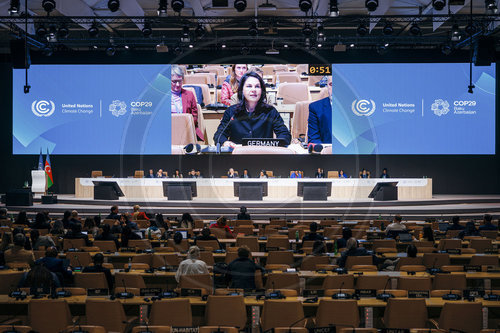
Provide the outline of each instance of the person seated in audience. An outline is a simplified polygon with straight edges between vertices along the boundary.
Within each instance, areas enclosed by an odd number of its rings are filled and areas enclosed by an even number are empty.
[[[120,219],[119,221],[122,228],[125,226],[129,226],[132,230],[139,230],[139,228],[136,222],[131,221],[128,213],[125,213],[120,215]]]
[[[183,176],[177,168],[174,172],[174,175],[173,173],[172,178],[183,178]]]
[[[102,226],[102,230],[101,234],[97,235],[95,238],[95,240],[106,241],[114,241],[117,249],[119,249],[120,245],[118,240],[116,236],[111,233],[111,228],[109,224],[103,224]]]
[[[79,217],[79,213],[75,210],[74,209],[71,213],[70,223],[70,227],[71,229],[71,224],[81,224],[81,221]]]
[[[302,244],[306,241],[314,241],[318,240],[323,241],[324,239],[325,238],[321,235],[317,233],[318,228],[318,224],[316,222],[312,222],[311,224],[310,222],[310,232],[304,236],[302,240]]]
[[[259,174],[259,178],[268,178],[267,174],[265,170],[261,170]]]
[[[464,239],[464,237],[469,236],[481,236],[481,235],[477,229],[476,230],[475,223],[472,221],[470,221],[466,223],[465,229],[460,232],[458,236],[460,239]]]
[[[55,246],[55,244],[53,240],[50,236],[40,236],[40,233],[38,229],[32,229],[30,232],[30,236],[33,250],[39,250],[40,247],[43,246],[46,248]]]
[[[149,220],[149,218],[145,213],[140,211],[140,206],[138,205],[134,205],[133,208],[133,212],[132,216],[134,220]]]
[[[175,245],[179,245],[181,244],[183,239],[183,235],[180,233],[182,232],[176,231],[173,236],[173,240]]]
[[[32,267],[34,263],[34,257],[33,252],[25,249],[26,238],[23,233],[18,233],[13,236],[13,247],[8,249],[4,253],[4,258],[7,265],[10,263],[27,263]]]
[[[348,257],[351,256],[363,256],[374,255],[369,252],[363,247],[358,247],[358,243],[356,239],[357,238],[351,237],[347,242],[346,247],[346,251],[342,252],[341,257],[337,260],[337,264],[341,267],[345,267],[346,262]],[[373,263],[375,263],[375,260],[373,260]]]
[[[223,249],[222,248],[222,247],[218,240],[216,236],[211,235],[210,230],[209,228],[203,228],[201,234],[202,235],[197,236],[194,241],[194,244],[198,246],[197,241],[204,240],[213,240],[217,241],[219,247],[218,249]],[[217,249],[213,249],[213,250],[217,250]]]
[[[96,226],[95,219],[91,217],[87,217],[84,222],[83,229],[83,230],[87,232],[87,234],[91,234],[94,238],[97,235],[99,228]]]
[[[40,212],[38,213],[37,213],[35,217],[35,221],[31,227],[33,229],[50,229],[50,223],[46,220],[46,216],[42,213]]]
[[[370,178],[370,172],[363,168],[360,172],[359,174],[359,178]]]
[[[386,229],[386,233],[388,238],[396,238],[399,234],[399,233],[408,231],[405,225],[401,223],[403,218],[399,215],[395,215],[393,221],[393,223],[389,224]]]
[[[250,249],[245,245],[238,248],[238,258],[229,263],[227,271],[227,276],[230,281],[230,287],[235,288],[247,290],[252,290],[256,289],[255,280],[255,272],[258,270],[264,272],[264,269],[259,265],[255,263],[250,259],[251,253]]]
[[[182,68],[177,65],[171,65],[171,114],[191,114],[193,118],[195,127],[195,131],[197,136],[200,141],[204,141],[204,135],[199,127],[198,120],[199,117],[196,98],[192,91],[187,90],[182,87],[183,83],[184,75]]]
[[[380,177],[381,178],[390,178],[390,176],[389,176],[387,168],[384,168],[382,171],[382,173]]]
[[[434,238],[434,233],[431,227],[429,226],[424,226],[423,231],[423,239],[421,240],[428,241],[432,241],[434,244],[435,239]]]
[[[82,233],[82,225],[79,223],[73,223],[70,230],[65,234],[63,238],[66,239],[84,239],[85,241],[86,246],[91,246],[91,243],[89,239],[87,234]]]
[[[192,229],[194,226],[194,220],[190,214],[188,213],[184,213],[181,218],[181,221],[179,225],[179,228],[183,228]]]
[[[249,169],[244,169],[242,175],[241,174],[240,178],[251,178],[251,176],[248,170]]]
[[[29,237],[25,234],[24,229],[25,228],[19,227],[15,227],[12,231],[12,237],[15,237],[16,234],[21,234],[25,236],[25,240],[24,249],[30,251],[32,250],[31,242]]]
[[[337,249],[341,249],[346,247],[347,241],[349,239],[352,237],[352,230],[348,227],[343,227],[342,230],[342,238],[336,239]]]
[[[161,231],[157,225],[155,220],[153,219],[150,220],[150,225],[145,231],[145,235],[147,239],[160,239],[162,231],[161,233]]]
[[[113,278],[111,273],[109,269],[104,267],[103,266],[104,260],[104,256],[102,253],[98,253],[94,255],[93,260],[94,265],[85,267],[82,272],[85,273],[99,273],[101,272],[105,274],[109,290],[111,291],[113,288]]]
[[[65,231],[62,220],[56,220],[53,224],[51,229],[50,232],[51,235],[64,235],[65,233]]]
[[[195,169],[191,169],[188,174],[188,178],[197,178]]]
[[[484,223],[483,225],[479,226],[479,231],[486,231],[491,230],[493,231],[498,230],[498,227],[492,224],[492,216],[489,214],[485,214],[483,219]]]
[[[320,256],[325,255],[326,251],[326,244],[321,240],[315,240],[313,244],[312,253],[313,256]]]
[[[191,246],[188,251],[187,255],[187,259],[183,260],[180,264],[177,270],[175,277],[176,281],[179,282],[182,275],[209,274],[208,268],[205,262],[201,260],[199,260],[200,256],[200,249],[196,246]]]
[[[460,224],[460,217],[458,216],[454,216],[452,219],[452,225],[448,226],[447,230],[464,230],[465,228],[464,226]]]
[[[27,215],[26,211],[19,211],[19,212],[14,222],[16,224],[22,225],[26,225],[29,226],[30,224],[30,222],[28,218],[27,219]]]
[[[227,178],[238,178],[238,174],[237,171],[236,171],[232,168],[230,168],[227,173]]]
[[[69,229],[70,227],[70,225],[71,211],[67,210],[65,211],[64,212],[63,217],[61,221],[62,221],[64,229]]]
[[[5,251],[13,247],[13,242],[12,237],[13,239],[13,234],[10,232],[4,232],[1,237],[0,250],[2,252],[2,256]]]
[[[222,216],[217,219],[216,223],[211,225],[210,228],[214,228],[223,229],[227,232],[226,233],[227,238],[233,238],[233,235],[230,228],[227,225],[227,219],[223,216]]]
[[[0,220],[10,220],[7,214],[7,209],[3,208],[0,208]]]
[[[309,105],[308,128],[308,143],[320,144],[321,143],[332,143],[332,77],[331,75],[327,77],[327,84],[328,96],[324,98],[314,102]]]
[[[159,213],[155,215],[155,220],[157,227],[162,228],[163,228],[166,230],[168,230],[170,227],[169,223],[167,223],[164,219],[163,215],[160,213]]]
[[[58,259],[58,252],[56,247],[52,246],[47,248],[45,252],[45,257],[39,259],[35,261],[35,265],[40,264],[47,268],[51,272],[56,274],[58,278],[61,285],[66,285],[70,280],[72,276],[72,271],[68,264],[69,260]]]
[[[154,173],[153,169],[149,169],[149,173],[144,177],[146,178],[156,178]]]
[[[21,288],[30,288],[30,294],[36,295],[41,293],[42,294],[50,294],[53,289],[61,287],[59,279],[56,274],[52,272],[42,264],[37,264],[28,272],[24,273],[18,285]]]
[[[248,69],[248,66],[245,64],[233,64],[232,69],[231,76],[230,74],[222,84],[221,93],[221,102],[229,106],[238,103],[238,98],[237,94],[241,79]]]
[[[247,208],[245,206],[241,206],[240,209],[240,211],[237,216],[237,220],[251,220],[251,216],[250,215],[247,211]]]
[[[315,178],[325,178],[325,174],[322,168],[318,168],[315,174]]]
[[[122,227],[121,240],[121,247],[128,247],[128,241],[131,240],[138,240],[143,238],[128,225],[126,225]]]
[[[108,219],[119,220],[120,218],[119,209],[117,205],[112,205],[110,209],[110,214],[105,218]]]
[[[382,269],[384,271],[393,271],[395,270],[397,265],[401,258],[397,258],[393,260],[387,259],[383,262]],[[407,257],[410,258],[415,258],[417,257],[418,249],[414,244],[410,244],[407,248]]]

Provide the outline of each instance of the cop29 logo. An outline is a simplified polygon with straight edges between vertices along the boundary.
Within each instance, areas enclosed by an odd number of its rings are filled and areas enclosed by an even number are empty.
[[[449,108],[450,106],[448,100],[438,99],[434,101],[434,102],[431,106],[431,110],[433,111],[435,115],[440,116],[445,115],[449,112]]]
[[[352,110],[355,115],[360,116],[368,116],[372,115],[375,111],[376,109],[376,105],[374,101],[372,100],[363,99],[361,100],[354,100],[352,104]]]
[[[55,109],[55,105],[53,101],[39,100],[40,101],[34,100],[31,107],[32,111],[36,116],[41,117],[48,117],[52,115],[54,113]]]
[[[127,111],[127,104],[123,101],[117,100],[113,100],[112,104],[109,105],[109,111],[114,115],[112,116],[118,117],[124,115]]]

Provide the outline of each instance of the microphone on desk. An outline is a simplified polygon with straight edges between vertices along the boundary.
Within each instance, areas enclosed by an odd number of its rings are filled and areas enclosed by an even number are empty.
[[[382,293],[377,295],[376,296],[377,299],[382,300],[386,302],[389,298],[393,298],[394,296],[393,294],[387,293],[386,292],[387,287],[391,280],[392,279],[388,278],[384,287],[384,289]]]
[[[216,149],[217,154],[220,154],[221,152],[221,148],[220,139],[222,135],[228,127],[230,123],[234,120],[234,116],[232,116],[229,122],[225,125],[223,129],[220,133],[217,139],[216,144]]]
[[[311,154],[320,154],[323,149],[323,145],[320,144],[310,143],[308,145],[308,152]]]
[[[461,298],[461,296],[459,294],[453,293],[453,291],[451,288],[449,293],[442,296],[442,299],[445,300],[460,300]]]
[[[84,268],[83,267],[81,264],[77,255],[74,255],[74,258],[77,262],[78,266],[73,269],[75,271],[80,271]]]
[[[493,294],[492,284],[490,284],[490,294],[486,294],[486,292],[483,296],[484,301],[485,300],[494,301],[500,301],[500,295]]]
[[[292,332],[292,328],[297,324],[300,322],[301,322],[306,319],[310,317],[309,316],[305,316],[300,319],[296,321],[289,326],[288,327],[289,331],[288,329],[288,333],[291,333]]]
[[[438,258],[437,256],[434,260],[432,267],[433,268],[428,269],[428,273],[432,275],[434,275],[441,272],[441,269],[435,267],[438,260]]]
[[[342,287],[344,286],[345,282],[346,281],[342,281],[341,286],[340,284],[339,292],[335,294],[332,295],[332,299],[348,299],[352,298],[352,296],[346,293],[342,293]]]
[[[127,291],[126,284],[125,285],[125,281],[122,277],[122,284],[124,288],[124,292],[118,293],[117,292],[116,297],[123,299],[132,298],[134,297],[134,294]]]

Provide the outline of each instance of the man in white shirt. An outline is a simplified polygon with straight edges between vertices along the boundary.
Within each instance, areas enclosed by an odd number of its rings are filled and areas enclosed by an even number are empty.
[[[208,274],[208,267],[204,261],[199,260],[200,254],[200,249],[196,246],[191,246],[188,251],[187,259],[181,262],[176,273],[175,277],[177,282],[179,282],[182,275]]]

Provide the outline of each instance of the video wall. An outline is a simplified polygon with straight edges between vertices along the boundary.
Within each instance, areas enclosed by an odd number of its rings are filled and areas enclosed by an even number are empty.
[[[337,64],[324,66],[325,71],[311,70],[307,64],[271,65],[254,64],[212,65],[32,65],[29,71],[31,90],[29,94],[23,94],[24,70],[13,69],[13,154],[37,154],[48,149],[50,154],[89,155],[147,155],[184,154],[187,143],[199,143],[201,151],[209,153],[245,151],[246,145],[262,145],[266,153],[285,149],[289,154],[308,154],[312,152],[333,154],[495,154],[495,65],[473,68],[474,94],[468,94],[469,64]]]

